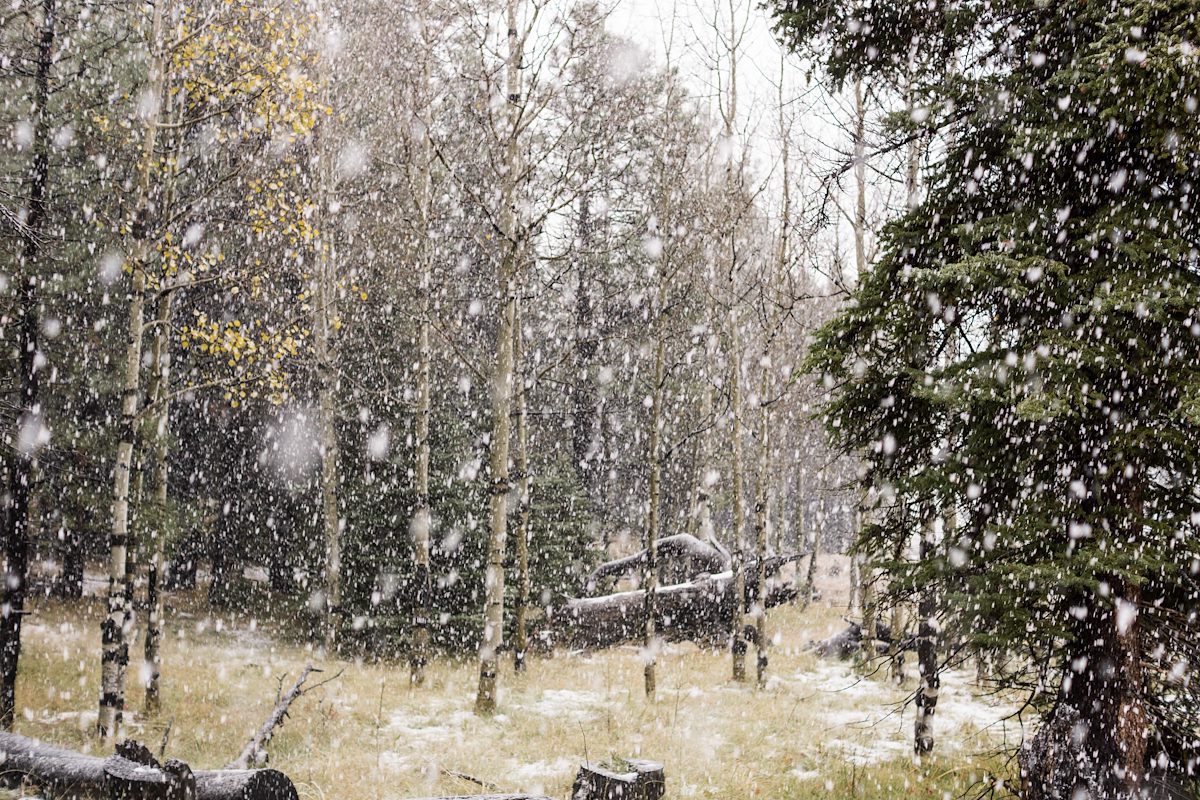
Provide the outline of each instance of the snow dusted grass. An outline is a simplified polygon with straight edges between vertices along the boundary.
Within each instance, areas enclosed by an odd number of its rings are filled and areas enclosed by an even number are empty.
[[[1002,709],[974,696],[964,675],[947,676],[939,706],[938,755],[920,767],[910,761],[912,710],[899,707],[907,692],[856,673],[852,665],[819,661],[800,649],[804,643],[840,628],[841,599],[833,592],[829,604],[773,610],[771,622],[779,640],[772,654],[769,685],[763,691],[730,682],[728,655],[668,644],[659,656],[659,699],[648,705],[642,697],[641,654],[635,646],[594,654],[567,653],[532,661],[527,675],[514,676],[507,664],[501,678],[500,713],[487,720],[473,715],[476,665],[442,660],[430,666],[427,688],[412,689],[405,664],[338,663],[304,646],[274,639],[244,618],[172,614],[164,670],[164,711],[159,719],[141,715],[142,692],[137,668],[131,669],[129,734],[157,749],[166,725],[172,723],[167,753],[205,769],[231,760],[272,708],[281,679],[286,690],[306,661],[325,668],[320,680],[344,669],[340,678],[299,700],[271,747],[271,765],[289,773],[304,798],[375,800],[484,791],[449,772],[472,775],[503,790],[540,792],[565,799],[580,760],[637,755],[666,763],[670,798],[939,798],[957,795],[998,760],[982,754],[998,744],[1000,728],[983,730],[1002,716]],[[98,693],[100,604],[90,601],[69,606],[42,602],[28,622],[19,693],[21,733],[85,750],[99,747],[90,737]]]

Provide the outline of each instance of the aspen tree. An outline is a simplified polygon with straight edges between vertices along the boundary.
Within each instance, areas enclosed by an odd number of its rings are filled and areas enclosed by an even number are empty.
[[[510,481],[509,459],[514,371],[514,333],[516,329],[517,282],[526,232],[519,209],[518,184],[522,170],[520,145],[522,80],[521,71],[523,40],[517,28],[520,0],[507,0],[506,10],[507,34],[507,54],[505,66],[506,108],[505,142],[501,197],[501,233],[506,239],[498,266],[497,284],[499,289],[500,311],[496,342],[495,363],[491,379],[492,432],[489,445],[490,503],[490,525],[485,576],[484,629],[480,649],[480,676],[475,706],[476,714],[491,714],[496,708],[498,653],[503,641],[504,593],[505,584],[504,557],[506,551]]]
[[[518,596],[516,601],[514,635],[514,670],[522,673],[526,667],[526,656],[528,648],[527,618],[530,600],[531,584],[529,551],[530,539],[531,480],[529,471],[527,405],[527,396],[531,387],[526,376],[523,343],[523,328],[521,320],[521,303],[518,297],[515,307],[514,345],[515,380],[520,384],[516,390],[517,450],[516,463],[517,495],[518,500],[516,525],[517,573]]]
[[[738,106],[738,69],[741,43],[745,33],[745,22],[739,29],[735,1],[728,0],[729,30],[721,30],[720,19],[714,19],[713,28],[728,60],[728,74],[724,77],[726,84],[721,94],[722,142],[724,150],[724,189],[726,196],[723,225],[727,261],[723,265],[726,275],[725,335],[727,364],[726,378],[729,396],[732,539],[732,572],[733,613],[730,620],[732,676],[735,681],[746,681],[745,657],[748,647],[746,632],[750,621],[747,617],[745,599],[746,582],[745,567],[746,552],[744,482],[742,434],[742,346],[737,282],[741,266],[737,237],[741,217],[740,208],[741,168],[735,153]]]
[[[412,646],[410,657],[410,680],[413,685],[423,685],[431,648],[433,583],[431,565],[432,512],[430,496],[430,480],[432,393],[432,312],[433,272],[435,257],[433,244],[435,155],[431,133],[433,124],[431,95],[435,88],[431,65],[436,39],[430,25],[432,10],[424,7],[417,11],[420,54],[417,80],[411,101],[419,126],[419,138],[413,147],[413,198],[416,215],[415,257],[419,268],[419,298],[416,430],[415,435],[415,478],[416,504],[410,525],[415,573],[415,601],[413,607]]]
[[[333,337],[337,311],[337,253],[333,231],[333,218],[336,191],[331,117],[317,126],[315,165],[317,176],[316,206],[319,227],[314,244],[316,265],[312,279],[312,336],[317,376],[318,404],[318,432],[321,461],[321,517],[325,548],[324,581],[325,619],[324,624],[325,644],[328,649],[337,647],[338,621],[341,610],[341,523],[338,500],[338,445],[335,424],[337,412],[336,403],[339,381],[335,360]],[[322,72],[319,82],[324,99],[321,104],[327,108],[331,105],[334,70],[332,62],[335,55],[328,44],[329,32],[327,11],[323,4],[317,4],[318,32],[324,35],[324,51],[321,56]]]
[[[126,617],[127,552],[129,540],[130,486],[139,402],[146,284],[146,272],[153,252],[152,229],[156,209],[152,194],[152,182],[156,161],[155,151],[164,99],[165,71],[164,24],[165,2],[158,2],[152,8],[147,41],[148,78],[141,111],[141,148],[131,226],[132,250],[127,262],[130,270],[129,319],[124,365],[121,416],[114,474],[112,522],[109,538],[109,578],[107,612],[101,626],[102,652],[101,687],[97,731],[102,738],[111,739],[118,735],[124,707],[125,675],[128,662],[128,648],[123,629],[131,622]]]
[[[652,383],[647,457],[649,468],[647,515],[645,525],[646,558],[643,565],[644,616],[643,647],[645,696],[651,701],[655,699],[657,687],[656,596],[659,580],[657,549],[659,536],[662,474],[662,430],[664,423],[663,407],[665,386],[666,352],[665,309],[668,275],[667,266],[662,263],[656,264],[657,280],[651,313],[654,344],[654,363]]]

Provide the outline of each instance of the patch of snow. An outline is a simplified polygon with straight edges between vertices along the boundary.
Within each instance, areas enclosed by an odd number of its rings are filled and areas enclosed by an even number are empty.
[[[911,744],[906,742],[875,739],[869,744],[862,744],[842,739],[834,739],[827,742],[828,746],[841,751],[841,758],[848,763],[860,766],[869,766],[889,761],[909,752]]]
[[[604,695],[594,692],[564,689],[543,691],[540,697],[526,706],[532,711],[541,716],[566,718],[578,721],[590,719],[596,716],[602,708],[609,706],[611,702]]]
[[[577,767],[576,762],[563,757],[548,761],[544,760],[527,763],[512,762],[506,773],[511,776],[512,782],[523,785],[527,782],[548,777],[555,777],[571,773]]]
[[[820,777],[820,772],[816,770],[805,770],[798,768],[794,768],[788,773],[793,777],[801,781],[813,780]]]
[[[417,749],[422,749],[424,745],[437,744],[462,741],[468,723],[476,717],[470,711],[454,711],[456,712],[439,713],[433,716],[422,714],[411,714],[400,712],[392,715],[387,726],[387,731]]]

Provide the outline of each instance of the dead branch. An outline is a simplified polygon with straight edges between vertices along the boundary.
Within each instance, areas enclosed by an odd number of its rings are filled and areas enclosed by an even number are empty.
[[[341,672],[327,680],[305,689],[304,684],[311,672],[322,672],[310,664],[305,666],[298,678],[287,693],[279,697],[276,705],[268,718],[246,745],[239,756],[225,768],[230,770],[249,769],[250,765],[265,761],[266,756],[265,749],[273,735],[276,728],[280,726],[288,715],[289,709],[293,702],[303,695],[316,689],[337,678]]]
[[[498,790],[497,785],[462,772],[443,768],[441,772],[446,775],[478,786],[489,792],[494,792]]]

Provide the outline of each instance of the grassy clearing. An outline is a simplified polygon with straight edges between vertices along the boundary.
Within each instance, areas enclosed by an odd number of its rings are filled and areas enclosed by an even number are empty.
[[[905,692],[855,673],[849,665],[824,663],[801,651],[802,644],[839,628],[841,604],[773,610],[772,624],[779,640],[772,654],[769,686],[762,690],[731,683],[727,655],[671,644],[660,655],[660,697],[650,705],[641,696],[641,653],[633,646],[590,655],[558,653],[554,658],[534,661],[525,676],[503,672],[499,715],[485,720],[472,715],[476,665],[445,660],[431,665],[427,688],[411,689],[405,665],[337,661],[276,636],[269,623],[212,614],[186,597],[176,597],[165,654],[163,715],[145,718],[137,669],[130,671],[129,734],[157,749],[167,723],[172,723],[167,754],[207,769],[230,761],[270,711],[281,681],[288,685],[308,660],[341,677],[298,701],[271,747],[271,764],[292,776],[304,798],[384,799],[482,791],[446,770],[475,776],[507,791],[542,791],[553,797],[567,797],[577,764],[585,758],[641,756],[666,763],[669,797],[726,798],[941,798],[960,794],[997,760],[972,754],[995,748],[996,729],[980,732],[1002,713],[973,697],[961,678],[949,678],[940,703],[939,755],[918,767],[909,758],[912,712],[897,710]],[[94,600],[70,605],[41,602],[28,622],[18,699],[25,711],[18,719],[18,732],[84,750],[98,747],[90,735],[98,692],[100,603]]]

